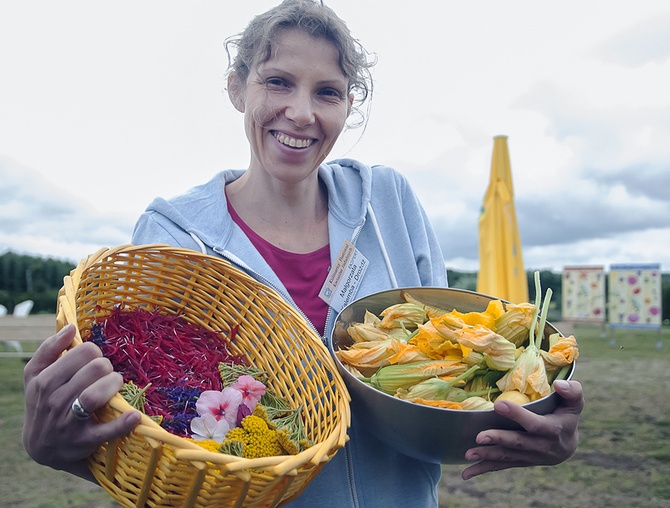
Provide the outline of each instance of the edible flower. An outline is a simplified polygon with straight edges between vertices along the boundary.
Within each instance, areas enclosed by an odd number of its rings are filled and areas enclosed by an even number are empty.
[[[493,330],[497,319],[504,315],[505,311],[502,302],[499,300],[491,300],[487,305],[486,311],[480,312],[474,312],[462,313],[456,310],[452,310],[448,315],[452,317],[458,318],[466,325],[480,325],[492,330]]]
[[[262,382],[258,381],[251,375],[242,375],[229,387],[239,391],[242,395],[242,402],[250,411],[254,408],[266,391],[266,387]]]
[[[550,338],[550,347],[548,351],[541,350],[541,354],[545,362],[547,369],[552,371],[563,366],[568,365],[577,359],[579,355],[577,344],[575,337],[571,335],[568,337],[562,337],[557,334],[553,334]]]
[[[506,307],[506,312],[496,319],[494,330],[498,333],[517,346],[520,346],[529,336],[530,327],[537,309],[536,305],[527,302],[516,304],[508,303]]]
[[[459,316],[448,314],[431,321],[439,333],[466,348],[479,351],[484,354],[484,359],[489,368],[497,370],[507,370],[512,367],[515,357],[515,345],[502,336],[494,332],[490,329],[480,324],[468,325]]]
[[[240,426],[230,430],[225,441],[221,444],[224,450],[234,442],[242,444],[242,451],[241,456],[247,458],[255,458],[279,455],[283,455],[284,451],[279,443],[277,434],[275,430],[269,428],[267,422],[255,414],[251,414],[243,419]]]
[[[419,326],[417,332],[407,343],[416,345],[424,354],[433,359],[438,360],[460,360],[464,355],[463,348],[456,342],[451,340],[439,332],[431,320]]]
[[[436,360],[432,360],[400,365],[390,365],[381,368],[369,378],[361,378],[362,381],[368,382],[376,388],[389,394],[395,394],[399,388],[406,388],[429,378],[441,375],[458,375],[462,373],[466,370],[465,365],[458,361]]]
[[[385,366],[390,364],[389,357],[395,355],[397,350],[394,346],[395,339],[386,339],[378,341],[367,341],[355,342],[348,350],[339,350],[335,353],[343,363],[347,363],[358,368],[368,368]]]
[[[528,346],[514,362],[514,366],[496,383],[502,392],[516,390],[527,395],[533,401],[550,394],[551,390],[548,380],[545,365],[540,352],[540,344],[543,336],[539,332],[536,339],[535,328],[538,316],[537,310],[530,327]],[[552,291],[549,287],[547,291],[541,313],[539,330],[544,330],[547,312]],[[540,309],[540,290],[539,273],[535,271],[536,297],[536,308]]]
[[[418,306],[422,308],[426,313],[427,318],[430,319],[440,316],[447,313],[447,310],[436,306],[430,305],[420,301],[408,293],[404,291],[402,295],[407,302]]]
[[[210,440],[222,443],[231,427],[226,419],[224,418],[217,420],[215,416],[211,413],[207,413],[202,416],[193,418],[191,421],[192,438],[197,441],[204,440]]]
[[[213,416],[217,422],[225,418],[229,428],[235,427],[238,411],[238,406],[242,403],[243,397],[242,393],[233,387],[226,387],[221,391],[209,390],[202,392],[196,403],[196,408],[201,417],[209,414]]]
[[[479,368],[478,366],[474,366],[457,376],[452,378],[448,381],[437,377],[430,378],[415,384],[407,388],[399,388],[395,395],[402,399],[415,401],[413,399],[444,400],[450,400],[456,402],[460,402],[458,399],[464,400],[467,396],[465,390],[460,390],[458,397],[450,397],[452,391],[459,390],[455,387],[458,383],[463,384],[472,377]]]
[[[387,330],[397,328],[414,328],[426,320],[426,313],[423,308],[417,305],[409,303],[400,303],[388,307],[381,312],[382,319],[378,326],[382,329]]]

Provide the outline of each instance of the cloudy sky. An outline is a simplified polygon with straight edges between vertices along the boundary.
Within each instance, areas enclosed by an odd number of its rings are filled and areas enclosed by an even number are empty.
[[[371,164],[388,164],[406,174],[422,201],[442,241],[447,267],[465,271],[478,269],[478,215],[489,177],[493,137],[507,134],[516,196],[516,207],[526,267],[559,270],[564,266],[624,263],[661,263],[663,271],[670,272],[670,4],[665,0],[607,0],[540,2],[531,0],[475,1],[414,0],[404,9],[373,1],[331,0],[327,3],[343,17],[356,37],[379,59],[374,71],[375,89],[367,128],[350,131],[341,138],[331,157],[354,157]],[[128,242],[137,217],[155,196],[170,197],[204,181],[223,168],[246,166],[249,155],[240,115],[231,107],[224,92],[225,38],[242,30],[252,16],[274,5],[275,1],[118,1],[0,1],[0,249],[77,261],[99,248]]]

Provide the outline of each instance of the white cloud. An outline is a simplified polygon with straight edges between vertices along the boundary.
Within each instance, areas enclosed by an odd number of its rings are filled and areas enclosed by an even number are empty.
[[[332,0],[327,3],[346,20],[353,33],[379,58],[374,74],[376,86],[368,128],[345,133],[332,154],[394,166],[408,176],[441,237],[450,268],[477,269],[477,218],[489,175],[493,135],[507,134],[526,266],[559,268],[570,263],[659,262],[670,271],[669,230],[670,94],[670,7],[665,0],[639,2],[609,1],[546,3],[527,0],[468,2],[419,1],[397,9],[387,9],[374,2]],[[60,2],[6,2],[0,5],[0,47],[12,49],[0,53],[0,247],[46,253],[71,252],[75,260],[100,246],[128,242],[134,220],[156,195],[170,197],[202,182],[222,168],[247,166],[248,150],[240,116],[229,104],[224,90],[225,38],[241,30],[253,15],[277,3],[273,0],[240,3],[232,11],[226,3],[209,0],[191,4],[173,1],[117,2],[113,5],[67,0]]]

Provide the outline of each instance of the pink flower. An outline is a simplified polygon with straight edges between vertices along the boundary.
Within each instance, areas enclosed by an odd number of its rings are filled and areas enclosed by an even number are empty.
[[[227,433],[230,429],[230,426],[225,418],[218,420],[210,412],[201,417],[194,417],[191,421],[192,438],[196,440],[205,440],[210,439],[222,443]]]
[[[242,402],[252,411],[260,399],[265,394],[266,388],[262,382],[255,380],[251,375],[243,375],[229,387],[239,391],[242,395]]]
[[[208,414],[213,415],[217,422],[222,419],[226,420],[230,428],[234,427],[236,420],[239,406],[242,402],[242,394],[237,390],[231,387],[227,387],[221,391],[209,390],[202,392],[196,403],[196,409],[199,415],[203,417]]]

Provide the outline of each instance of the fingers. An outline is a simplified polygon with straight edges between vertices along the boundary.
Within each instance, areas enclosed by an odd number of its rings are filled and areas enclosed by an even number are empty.
[[[55,334],[43,341],[30,360],[26,365],[24,372],[24,376],[28,379],[30,379],[38,374],[47,367],[55,362],[63,352],[70,346],[75,335],[75,326],[71,324],[64,327]]]
[[[521,462],[510,462],[482,461],[467,468],[462,472],[461,476],[463,480],[468,480],[476,476],[490,472],[519,467],[527,466],[528,464]]]
[[[562,462],[571,457],[577,447],[579,417],[584,406],[583,393],[581,384],[575,381],[556,381],[553,386],[560,397],[559,404],[553,412],[545,415],[539,415],[508,401],[499,401],[494,404],[494,411],[517,423],[525,430],[518,431],[491,429],[479,433],[476,438],[477,446],[468,450],[465,456],[466,460],[479,462],[463,470],[463,480],[491,471],[533,465],[554,465]]]
[[[109,398],[109,393],[114,389],[118,390],[119,384],[118,374],[113,374],[113,368],[108,359],[102,357],[100,350],[94,344],[86,343],[74,348],[44,368],[46,360],[51,354],[48,349],[38,360],[37,367],[24,374],[26,411],[34,410],[35,414],[42,413],[47,410],[52,414],[57,415],[69,409],[74,399],[80,396],[82,392],[95,383],[103,379],[100,386],[104,387],[103,396]],[[87,396],[93,409],[99,407],[99,400],[101,396],[95,397]],[[55,347],[49,350],[53,351],[60,348]],[[86,400],[81,403],[86,405]]]
[[[560,395],[562,400],[559,408],[564,411],[576,414],[580,414],[584,407],[583,389],[580,383],[576,381],[557,380],[553,384],[555,391]]]
[[[90,427],[89,432],[93,444],[97,447],[100,443],[114,440],[127,435],[141,422],[141,413],[138,411],[129,411],[121,415],[117,418],[107,423],[98,423]]]
[[[104,365],[98,368],[94,365],[89,364],[75,375],[75,378],[79,376],[86,378],[97,378],[77,395],[80,404],[89,412],[93,413],[102,407],[120,390],[123,385],[123,378],[121,374],[111,371],[102,376],[98,377],[96,373],[89,374],[84,370],[106,370]]]

